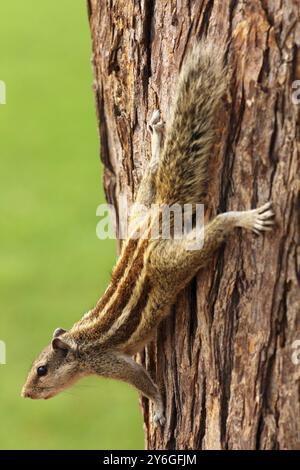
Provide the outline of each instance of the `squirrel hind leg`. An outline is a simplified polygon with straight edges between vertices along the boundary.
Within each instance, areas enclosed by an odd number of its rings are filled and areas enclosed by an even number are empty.
[[[151,135],[151,159],[149,164],[149,168],[152,173],[156,173],[160,160],[161,149],[164,132],[164,122],[162,121],[160,112],[157,108],[153,113],[148,125],[148,129]]]
[[[248,229],[259,235],[261,232],[274,230],[273,229],[275,222],[274,218],[275,214],[272,207],[272,202],[269,202],[258,208],[246,211],[237,212],[237,219],[236,226]]]

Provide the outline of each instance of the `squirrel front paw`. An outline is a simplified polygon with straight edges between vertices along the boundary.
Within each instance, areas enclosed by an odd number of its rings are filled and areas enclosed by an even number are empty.
[[[161,397],[159,400],[154,403],[154,410],[153,421],[156,426],[161,425],[159,426],[163,426],[165,423],[164,408]]]
[[[164,412],[162,411],[158,411],[154,413],[153,420],[154,424],[157,425],[163,426],[164,425],[166,420],[165,419]]]

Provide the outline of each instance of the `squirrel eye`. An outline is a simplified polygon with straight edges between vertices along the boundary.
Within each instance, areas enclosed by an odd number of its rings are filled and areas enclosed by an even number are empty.
[[[41,377],[42,376],[46,375],[48,371],[47,367],[45,366],[41,366],[37,368],[37,375]]]

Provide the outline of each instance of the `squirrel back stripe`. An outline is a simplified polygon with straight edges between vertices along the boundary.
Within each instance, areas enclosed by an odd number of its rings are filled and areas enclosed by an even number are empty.
[[[224,49],[216,46],[206,40],[197,41],[184,61],[179,77],[179,81],[173,109],[169,116],[173,116],[166,124],[166,137],[156,179],[156,204],[172,204],[177,203],[182,204],[202,202],[206,190],[208,175],[208,160],[211,156],[212,148],[216,138],[215,122],[217,115],[226,86],[226,79],[225,68],[223,64]]]

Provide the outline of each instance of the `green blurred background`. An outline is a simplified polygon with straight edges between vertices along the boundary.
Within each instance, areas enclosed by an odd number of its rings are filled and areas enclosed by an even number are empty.
[[[59,326],[69,328],[86,311],[93,306],[101,293],[105,290],[115,258],[115,242],[96,239],[96,206],[104,201],[95,110],[92,88],[91,44],[85,0],[31,1],[13,2],[7,0],[0,3],[0,77],[7,85],[7,104],[0,106],[0,146],[1,154],[0,191],[1,228],[0,235],[0,339],[7,343],[7,365],[0,365],[0,449],[137,449],[143,447],[142,422],[139,409],[137,393],[125,384],[97,378],[86,379],[68,391],[48,401],[32,401],[20,398],[21,387],[34,356],[49,342],[53,330]]]

